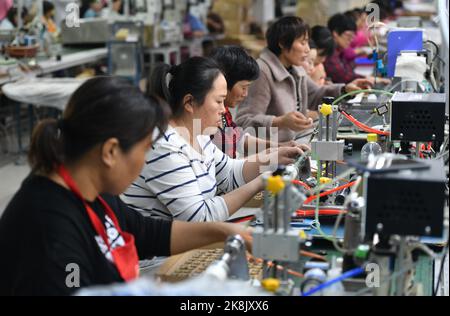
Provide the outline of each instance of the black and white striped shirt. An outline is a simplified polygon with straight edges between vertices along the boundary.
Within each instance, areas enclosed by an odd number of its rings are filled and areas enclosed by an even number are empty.
[[[148,215],[165,218],[171,218],[186,221],[224,221],[229,217],[228,208],[223,198],[217,194],[227,193],[237,188],[245,183],[242,170],[245,161],[231,159],[216,147],[207,135],[198,136],[198,142],[202,149],[202,153],[197,152],[176,130],[169,126],[163,137],[154,144],[153,148],[147,155],[146,165],[140,175],[121,197],[131,207]]]

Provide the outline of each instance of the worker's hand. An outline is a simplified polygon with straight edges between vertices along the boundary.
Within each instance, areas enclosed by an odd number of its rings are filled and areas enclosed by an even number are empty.
[[[227,227],[228,233],[227,231],[228,236],[240,235],[244,240],[246,248],[247,251],[251,253],[252,249],[253,237],[252,238],[253,229],[250,227],[246,227],[241,224],[231,224],[223,223],[228,226]]]
[[[278,143],[278,147],[296,147],[300,149],[302,153],[302,154],[306,151],[310,151],[311,149],[308,145],[304,144],[300,144],[293,140],[290,141]]]
[[[389,85],[391,84],[391,80],[387,78],[376,77],[375,82],[378,83],[382,84],[383,85]]]
[[[359,78],[361,79],[356,79],[345,86],[345,90],[347,93],[358,90],[367,89],[371,88],[372,87],[374,83],[374,79],[372,78]]]
[[[268,161],[269,165],[273,166],[284,165],[288,165],[294,163],[296,158],[301,155],[303,154],[303,150],[298,146],[294,146],[292,147],[288,147],[270,148],[266,150],[265,154],[269,155],[268,156]]]
[[[274,120],[274,125],[275,127],[286,128],[297,132],[311,128],[312,128],[313,124],[313,120],[312,119],[307,117],[301,113],[297,111],[295,111],[286,114],[280,117],[276,117]]]

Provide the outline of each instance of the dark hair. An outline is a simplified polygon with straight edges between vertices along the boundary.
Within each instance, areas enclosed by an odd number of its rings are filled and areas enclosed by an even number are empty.
[[[18,8],[14,6],[8,10],[6,17],[14,26],[15,27],[17,27],[16,23],[15,18],[16,17],[18,12]],[[28,14],[28,10],[26,7],[22,7],[22,11],[21,16],[23,20]]]
[[[157,126],[161,132],[165,130],[167,120],[164,116],[160,105],[157,99],[144,96],[137,87],[131,85],[128,81],[114,77],[95,77],[85,82],[73,93],[63,114],[63,118],[59,120],[47,119],[40,122],[33,131],[29,154],[28,158],[33,172],[51,173],[59,164],[76,161],[96,145],[114,137],[118,139],[122,150],[126,153],[135,144],[151,134]]]
[[[328,27],[332,34],[333,31],[340,35],[345,32],[348,31],[352,31],[356,32],[357,28],[356,24],[353,18],[350,17],[344,14],[339,13],[334,15],[328,20]]]
[[[308,25],[299,17],[290,16],[286,16],[281,18],[271,25],[268,29],[266,33],[267,46],[275,55],[279,56],[282,50],[280,46],[287,49],[291,49],[294,41],[302,36],[309,35],[310,30]]]
[[[231,91],[231,90],[237,82],[245,80],[250,81],[256,80],[259,76],[259,67],[257,63],[242,47],[234,46],[222,46],[213,50],[210,57],[216,61],[221,68],[225,76],[227,82],[228,90]]]
[[[163,63],[157,64],[151,72],[147,92],[153,94],[163,99],[170,105],[173,117],[178,117],[185,111],[182,103],[185,96],[189,94],[193,96],[195,102],[199,104],[203,103],[207,94],[212,88],[214,82],[222,72],[218,64],[213,59],[202,57],[193,57],[176,66],[170,66]]]
[[[45,15],[49,12],[53,10],[55,8],[54,4],[48,1],[43,1],[43,14]]]
[[[335,47],[335,43],[331,33],[329,29],[326,27],[318,25],[315,25],[311,30],[311,38],[315,45],[318,50],[322,50],[321,56],[327,56],[327,57],[331,56],[334,52]]]
[[[356,22],[361,16],[364,12],[365,11],[359,8],[354,8],[354,9],[346,11],[344,14],[352,19]]]

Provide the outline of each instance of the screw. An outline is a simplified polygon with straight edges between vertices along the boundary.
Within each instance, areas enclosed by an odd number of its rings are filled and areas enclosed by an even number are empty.
[[[431,230],[430,226],[426,226],[425,228],[425,232],[428,236],[431,232]]]
[[[383,229],[383,224],[382,223],[378,223],[377,225],[377,229],[378,231],[382,231]]]
[[[399,136],[400,139],[403,139],[404,135],[403,133],[400,133]]]
[[[436,139],[436,135],[434,134],[432,134],[432,139],[435,140]]]

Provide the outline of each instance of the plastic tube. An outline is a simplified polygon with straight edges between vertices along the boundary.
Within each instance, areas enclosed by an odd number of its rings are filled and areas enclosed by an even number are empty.
[[[319,196],[316,195],[312,196],[311,196],[305,200],[303,204],[307,204],[319,197],[322,197],[333,193],[354,185],[355,183],[355,181],[348,183],[330,190],[324,192],[319,194]]]
[[[332,285],[345,279],[353,277],[361,274],[364,273],[364,269],[360,267],[347,271],[338,277],[325,282],[318,286],[312,289],[307,292],[302,294],[302,296],[310,296],[315,293],[324,289]]]

